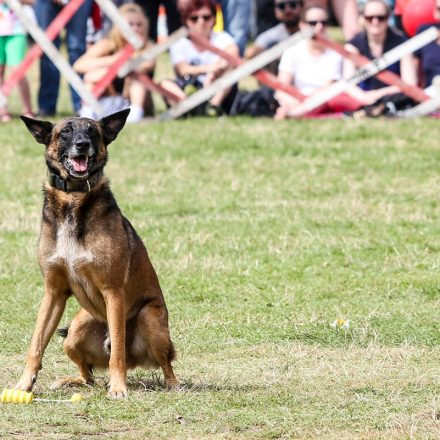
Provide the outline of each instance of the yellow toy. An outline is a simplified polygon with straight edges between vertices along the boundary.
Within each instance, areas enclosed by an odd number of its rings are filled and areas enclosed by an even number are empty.
[[[34,398],[33,392],[28,392],[19,390],[9,389],[3,389],[0,398],[0,403],[11,403],[28,404],[34,402],[43,402],[66,403],[77,403],[83,400],[83,396],[79,393],[73,394],[71,398],[67,400],[55,399],[48,399]]]

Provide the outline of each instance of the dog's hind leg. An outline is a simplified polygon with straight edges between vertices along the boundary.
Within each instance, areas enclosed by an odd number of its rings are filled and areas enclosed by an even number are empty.
[[[134,328],[133,343],[131,351],[141,366],[160,366],[164,374],[166,387],[170,389],[174,389],[179,387],[179,381],[174,375],[171,363],[175,356],[175,351],[170,336],[168,326],[168,317],[166,308],[163,299],[157,298],[147,303],[140,311],[136,318],[136,323]]]
[[[104,347],[107,331],[107,326],[93,318],[86,310],[82,309],[74,318],[69,327],[67,335],[64,344],[64,349],[69,358],[79,367],[79,376],[62,378],[54,383],[51,388],[54,389],[69,386],[76,386],[94,383],[93,372],[93,367],[108,368],[109,356]]]

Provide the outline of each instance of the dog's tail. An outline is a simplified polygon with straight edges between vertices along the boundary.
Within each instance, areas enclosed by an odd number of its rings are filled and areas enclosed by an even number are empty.
[[[66,338],[68,334],[69,326],[65,327],[56,329],[56,334],[61,337]]]

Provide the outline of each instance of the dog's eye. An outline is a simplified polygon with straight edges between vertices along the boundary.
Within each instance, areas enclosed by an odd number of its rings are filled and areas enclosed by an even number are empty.
[[[61,131],[61,134],[64,134],[65,135],[70,133],[71,132],[71,128],[68,126],[64,127]]]
[[[89,136],[93,136],[97,134],[97,130],[92,126],[90,126],[87,128],[87,132]]]

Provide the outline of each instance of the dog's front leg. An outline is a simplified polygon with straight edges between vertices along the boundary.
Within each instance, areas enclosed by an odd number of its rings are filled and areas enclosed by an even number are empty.
[[[105,295],[107,319],[110,336],[111,350],[109,365],[110,383],[109,396],[113,398],[123,398],[127,397],[126,375],[125,340],[126,329],[125,314],[125,303],[123,291],[107,291]]]
[[[15,389],[30,391],[37,378],[38,372],[42,367],[42,358],[47,345],[57,326],[60,320],[66,305],[67,296],[56,289],[46,286],[44,295],[39,310],[36,325],[28,352],[26,362],[25,369],[19,382],[16,384]]]

